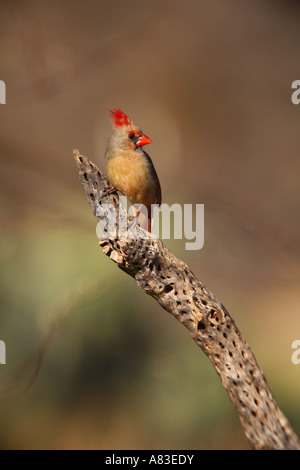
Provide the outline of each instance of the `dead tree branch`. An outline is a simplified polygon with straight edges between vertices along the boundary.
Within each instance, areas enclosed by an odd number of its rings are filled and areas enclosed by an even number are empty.
[[[224,306],[204,286],[194,275],[185,263],[174,256],[164,245],[160,239],[106,239],[99,242],[104,253],[117,263],[120,268],[134,278],[139,286],[148,294],[155,298],[159,304],[185,326],[193,339],[210,360],[237,411],[246,436],[252,449],[300,449],[300,442],[286,418],[280,410],[272,394],[268,384],[250,348]],[[74,149],[74,155],[80,175],[80,180],[83,185],[89,202],[97,219],[100,219],[96,212],[98,206],[104,202],[112,204],[117,212],[119,208],[119,199],[116,193],[106,194],[110,186],[108,181],[96,166]]]

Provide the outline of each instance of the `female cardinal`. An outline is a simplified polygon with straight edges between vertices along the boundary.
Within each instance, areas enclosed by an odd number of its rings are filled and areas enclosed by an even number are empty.
[[[110,113],[113,125],[113,133],[108,142],[106,151],[107,163],[107,174],[109,181],[116,189],[129,198],[131,204],[143,204],[148,209],[148,231],[151,232],[151,204],[161,204],[161,189],[159,180],[150,156],[143,150],[142,146],[152,142],[120,109],[112,109]]]

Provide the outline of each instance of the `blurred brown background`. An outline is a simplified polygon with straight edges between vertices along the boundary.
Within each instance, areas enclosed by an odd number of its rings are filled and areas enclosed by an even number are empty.
[[[291,364],[292,342],[300,337],[299,246],[299,184],[300,108],[291,103],[291,83],[300,77],[299,2],[178,0],[78,1],[18,1],[0,2],[0,79],[7,83],[7,104],[0,107],[0,144],[1,284],[0,339],[6,341],[7,365],[0,366],[0,389],[9,388],[0,399],[0,449],[49,449],[230,449],[249,448],[236,414],[212,366],[179,323],[174,320],[100,252],[95,221],[80,184],[71,149],[77,148],[105,171],[104,150],[111,128],[107,109],[119,106],[154,140],[148,148],[160,178],[164,203],[205,203],[205,247],[198,252],[185,251],[183,240],[166,240],[167,245],[225,305],[250,344],[280,406],[300,435],[300,366]],[[36,381],[29,387],[34,368],[35,352],[41,343],[47,346]]]

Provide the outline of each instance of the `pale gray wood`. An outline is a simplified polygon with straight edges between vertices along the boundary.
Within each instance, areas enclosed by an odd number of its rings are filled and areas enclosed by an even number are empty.
[[[148,294],[155,298],[159,304],[185,326],[193,339],[210,360],[237,411],[246,436],[252,449],[300,449],[300,442],[283,413],[280,410],[272,394],[269,386],[249,346],[236,326],[234,321],[225,308],[217,299],[194,275],[185,263],[174,256],[159,239],[129,239],[119,240],[104,239],[99,242],[104,253],[117,263],[120,268],[134,278],[139,286]],[[80,176],[80,180],[83,185],[89,202],[97,219],[99,218],[96,213],[98,205],[107,202],[114,205],[115,209],[119,210],[117,192],[108,193],[110,186],[108,181],[98,168],[77,150],[73,150]]]

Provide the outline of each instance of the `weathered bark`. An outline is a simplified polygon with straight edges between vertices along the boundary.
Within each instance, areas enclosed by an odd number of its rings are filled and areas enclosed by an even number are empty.
[[[155,298],[159,304],[185,326],[194,340],[210,360],[239,415],[242,426],[251,447],[255,449],[300,449],[300,442],[283,413],[279,409],[266,380],[250,348],[224,306],[203,285],[194,275],[185,263],[174,256],[164,245],[160,239],[128,238],[126,239],[106,239],[99,242],[104,253],[117,263],[120,268],[134,278],[139,286],[148,294]],[[83,185],[90,204],[97,219],[102,218],[97,215],[97,207],[104,202],[112,204],[118,213],[119,209],[117,192],[107,194],[110,187],[109,182],[94,164],[74,149],[74,156],[79,170],[80,180]]]

